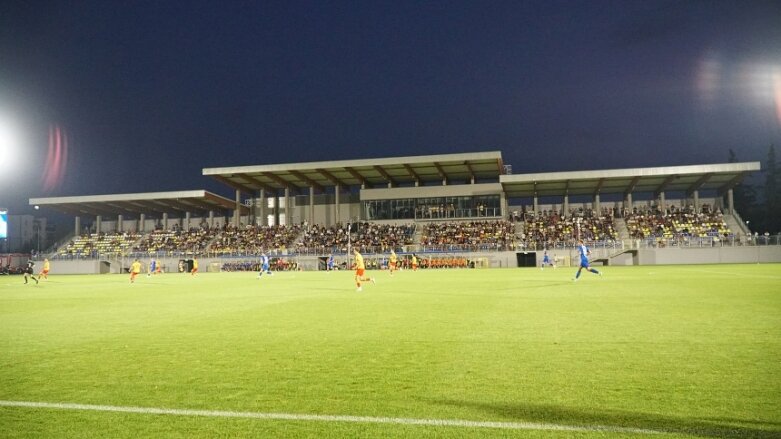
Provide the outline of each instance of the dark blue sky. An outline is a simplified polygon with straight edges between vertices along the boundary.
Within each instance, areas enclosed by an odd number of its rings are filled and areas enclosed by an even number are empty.
[[[23,152],[0,175],[0,204],[18,212],[30,197],[208,188],[230,194],[230,190],[200,175],[204,167],[499,150],[515,173],[726,162],[729,147],[744,161],[764,159],[769,145],[781,140],[781,24],[781,1],[701,1],[373,2],[123,2],[111,1],[45,2],[6,0],[0,4],[0,114],[21,128]],[[70,157],[62,186],[46,194],[42,184],[48,125],[57,122],[70,134]]]

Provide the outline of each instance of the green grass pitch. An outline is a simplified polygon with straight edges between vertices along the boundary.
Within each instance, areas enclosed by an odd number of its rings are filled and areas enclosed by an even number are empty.
[[[573,268],[404,271],[390,278],[387,272],[367,272],[378,280],[356,293],[351,272],[283,272],[258,280],[255,273],[166,274],[129,283],[126,275],[57,276],[39,285],[24,285],[21,276],[0,276],[0,400],[177,409],[546,424],[539,429],[519,430],[473,426],[424,425],[291,419],[257,419],[0,406],[0,437],[183,437],[646,437],[781,437],[781,265],[708,265],[704,266],[604,267],[604,278],[586,272],[573,284]],[[575,430],[543,429],[550,427],[579,427]],[[660,432],[631,432],[631,428]]]

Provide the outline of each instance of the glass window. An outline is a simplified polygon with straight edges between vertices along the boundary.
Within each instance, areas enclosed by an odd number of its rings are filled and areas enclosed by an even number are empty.
[[[484,196],[439,197],[414,199],[410,198],[387,200],[372,200],[363,202],[365,219],[370,220],[409,219],[437,219],[441,220],[465,218],[494,217],[501,216],[501,200],[499,195],[486,195]]]

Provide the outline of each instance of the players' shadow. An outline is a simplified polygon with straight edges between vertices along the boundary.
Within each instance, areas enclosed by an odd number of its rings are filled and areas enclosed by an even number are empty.
[[[520,286],[511,287],[507,288],[502,288],[491,290],[494,291],[510,291],[519,292],[537,289],[549,288],[567,285],[574,283],[571,281],[560,281],[556,282],[548,281],[530,281],[524,280]],[[537,285],[528,285],[532,283]]]
[[[619,428],[632,428],[687,435],[708,438],[745,438],[768,439],[781,437],[781,431],[777,423],[746,419],[722,418],[706,418],[690,419],[671,416],[607,409],[580,409],[552,405],[516,403],[510,404],[475,402],[444,399],[445,400],[425,400],[431,403],[479,410],[500,416],[505,420],[577,426],[597,426]],[[766,425],[774,430],[756,428],[755,425]],[[753,423],[754,427],[746,426]]]

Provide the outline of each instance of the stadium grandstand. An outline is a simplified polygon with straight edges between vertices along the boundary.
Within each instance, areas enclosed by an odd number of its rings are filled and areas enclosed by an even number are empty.
[[[97,195],[30,199],[30,204],[74,216],[73,236],[43,255],[67,262],[102,260],[121,269],[130,258],[159,258],[171,267],[195,256],[207,260],[209,268],[237,270],[254,265],[262,252],[273,256],[279,268],[320,269],[327,254],[339,255],[342,264],[347,264],[352,246],[366,254],[369,268],[383,268],[391,248],[401,255],[402,263],[414,253],[421,257],[423,267],[510,267],[538,265],[543,250],[551,250],[559,263],[568,264],[577,240],[583,239],[594,249],[603,264],[688,263],[773,258],[756,252],[750,257],[738,249],[761,244],[734,208],[732,189],[751,173],[761,170],[758,162],[522,174],[513,174],[498,151],[468,153],[215,168],[205,168],[202,174],[231,188],[235,195],[229,198],[203,190],[131,194]],[[675,248],[707,251],[672,254],[662,250]]]

